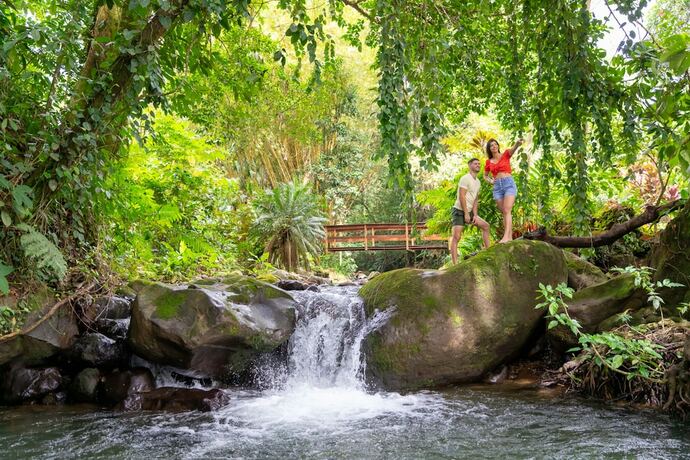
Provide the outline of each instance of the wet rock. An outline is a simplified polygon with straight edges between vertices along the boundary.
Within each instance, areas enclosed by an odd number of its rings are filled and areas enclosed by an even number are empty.
[[[565,258],[568,269],[568,286],[572,288],[576,291],[587,287],[607,281],[608,277],[600,268],[590,263],[576,255],[568,251],[564,251]]]
[[[377,276],[381,274],[381,273],[377,271],[373,271],[371,272],[370,272],[366,279],[369,281],[376,277]]]
[[[127,357],[124,342],[111,339],[100,333],[87,333],[80,337],[75,344],[70,353],[73,358],[92,366],[103,367],[114,367],[126,361]]]
[[[115,371],[103,377],[98,388],[98,396],[100,401],[110,404],[117,404],[124,400],[131,394],[150,391],[155,388],[155,384],[153,376],[149,370],[145,368],[135,368],[135,369],[124,371]]]
[[[98,319],[94,324],[94,329],[105,336],[115,340],[124,340],[126,338],[130,323],[130,319],[110,319],[104,318],[102,319]]]
[[[311,286],[311,285],[301,281],[295,280],[280,280],[274,284],[279,288],[288,291],[301,291],[308,290]]]
[[[5,376],[2,383],[3,395],[3,400],[8,403],[13,404],[40,399],[49,393],[56,391],[60,386],[62,382],[62,377],[60,371],[56,367],[42,368],[27,368],[20,366],[13,366]]]
[[[367,355],[367,371],[369,376],[389,389],[404,389],[425,388],[456,383],[481,381],[483,375],[517,355],[537,327],[544,312],[535,308],[539,283],[556,285],[567,280],[567,269],[563,251],[543,242],[519,240],[496,246],[443,271],[433,270],[401,269],[379,275],[360,289],[368,315],[394,306],[397,310],[388,322],[365,339],[364,348]]]
[[[50,393],[45,396],[41,399],[41,404],[46,405],[61,405],[65,403],[67,399],[67,394],[64,392],[53,392],[55,393]]]
[[[214,389],[208,390],[166,387],[162,387],[145,393],[139,393],[133,394],[126,398],[118,408],[127,411],[158,410],[179,412],[180,411],[204,411],[204,412],[217,410],[230,403],[230,397],[228,393],[219,389]]]
[[[133,307],[132,320],[128,335],[128,342],[135,353],[152,362],[198,371],[211,377],[224,378],[244,371],[256,356],[276,349],[289,339],[295,327],[295,301],[287,292],[252,278],[233,276],[218,280],[202,280],[194,283],[199,287],[193,290],[185,286],[172,286],[159,283],[151,283],[140,289]]]
[[[101,372],[95,368],[85,368],[76,377],[70,386],[69,391],[70,400],[71,399],[77,402],[95,402],[97,399],[97,391],[101,376]]]
[[[115,296],[107,296],[98,298],[95,303],[96,311],[96,317],[100,319],[121,319],[128,318],[131,314],[131,301],[123,297]]]

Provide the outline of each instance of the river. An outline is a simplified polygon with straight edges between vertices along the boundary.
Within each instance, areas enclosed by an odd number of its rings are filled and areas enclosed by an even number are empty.
[[[286,363],[265,363],[257,368],[257,388],[233,389],[231,403],[215,413],[121,413],[84,406],[0,408],[0,458],[242,458],[309,458],[342,459],[379,458],[407,459],[434,458],[690,458],[690,425],[660,413],[612,406],[539,389],[506,385],[460,387],[438,392],[427,391],[404,394],[371,390],[364,382],[360,345],[364,336],[393,312],[382,312],[367,322],[355,288],[324,288],[320,293],[298,292],[299,318]]]

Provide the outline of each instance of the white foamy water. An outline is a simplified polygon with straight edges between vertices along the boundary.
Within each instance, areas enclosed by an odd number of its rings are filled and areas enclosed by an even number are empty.
[[[296,329],[290,341],[287,368],[263,368],[261,380],[270,382],[269,389],[259,393],[251,392],[244,397],[240,396],[218,414],[218,420],[222,423],[240,422],[263,429],[273,426],[312,426],[340,424],[346,421],[358,421],[393,414],[414,416],[415,411],[429,406],[431,395],[402,395],[391,392],[377,392],[368,390],[364,380],[365,362],[361,350],[362,342],[368,334],[382,326],[394,314],[394,309],[378,312],[367,320],[362,301],[355,287],[323,288],[322,292],[303,291],[292,293],[299,304]]]

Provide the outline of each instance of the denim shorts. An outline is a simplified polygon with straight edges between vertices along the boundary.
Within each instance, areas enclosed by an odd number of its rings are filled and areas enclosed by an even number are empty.
[[[517,188],[514,180],[512,176],[495,179],[493,187],[493,196],[494,200],[502,200],[506,196],[517,196]]]

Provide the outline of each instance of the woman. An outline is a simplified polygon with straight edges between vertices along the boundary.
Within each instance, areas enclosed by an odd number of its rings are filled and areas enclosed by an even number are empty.
[[[515,182],[511,174],[510,158],[525,140],[519,139],[511,149],[507,149],[501,154],[498,142],[494,139],[490,139],[486,145],[487,160],[485,164],[484,179],[489,183],[493,185],[493,197],[497,204],[499,211],[502,213],[504,222],[504,234],[499,243],[503,243],[512,240],[512,210],[517,192]],[[493,177],[489,177],[490,172]]]

